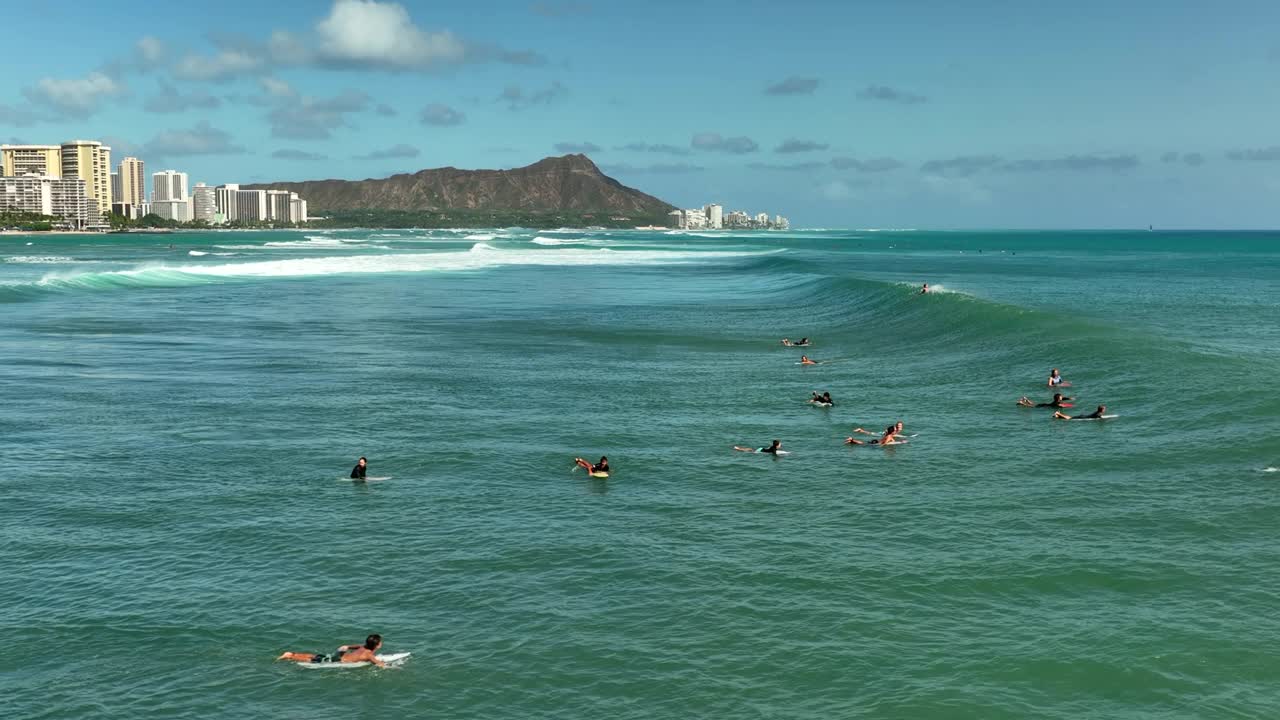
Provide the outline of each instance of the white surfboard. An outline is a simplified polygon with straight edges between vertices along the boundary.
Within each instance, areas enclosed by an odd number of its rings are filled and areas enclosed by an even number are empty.
[[[338,481],[345,482],[379,482],[391,479],[394,476],[369,476],[365,478],[358,478],[344,477],[338,478]]]
[[[368,667],[373,664],[366,661],[361,662],[347,663],[340,662],[296,663],[299,667],[311,669],[338,669]],[[403,653],[380,654],[376,656],[379,660],[389,665],[398,665],[411,656],[411,652],[401,652]]]

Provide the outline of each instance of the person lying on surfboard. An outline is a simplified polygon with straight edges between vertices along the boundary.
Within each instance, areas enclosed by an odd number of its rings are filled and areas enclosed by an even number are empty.
[[[777,455],[781,449],[781,440],[774,439],[771,445],[767,447],[759,448],[736,446],[733,449],[737,451],[757,453],[765,453]]]
[[[790,341],[789,338],[785,338],[781,341],[784,346],[791,347],[807,347],[810,343],[808,338],[805,337],[795,342]]]
[[[1053,415],[1054,419],[1072,420],[1079,419],[1100,419],[1104,417],[1106,410],[1106,405],[1100,405],[1094,412],[1088,415],[1070,416],[1065,414],[1060,411],[1056,411]]]
[[[834,404],[829,391],[826,391],[820,395],[814,390],[811,398],[808,402],[816,404],[824,404],[828,406],[833,406]]]
[[[276,661],[285,660],[301,663],[321,663],[328,662],[351,663],[368,662],[380,667],[386,667],[385,663],[376,657],[376,651],[382,647],[382,637],[378,634],[370,634],[363,645],[342,645],[331,655],[315,653],[284,652]]]
[[[589,474],[600,473],[609,473],[609,464],[606,456],[601,456],[600,461],[594,465],[588,461],[581,458],[575,458],[574,460],[577,465],[586,469]]]
[[[1018,400],[1017,404],[1024,407],[1028,407],[1043,408],[1047,407],[1058,408],[1068,408],[1073,407],[1072,403],[1066,402],[1075,399],[1072,397],[1065,397],[1060,393],[1055,393],[1052,400],[1047,403],[1033,403],[1028,397],[1024,396]]]
[[[1068,387],[1072,384],[1065,380],[1060,374],[1058,368],[1053,368],[1047,382],[1047,386],[1052,387]]]
[[[846,438],[845,444],[858,445],[883,445],[906,444],[907,440],[900,440],[897,436],[901,433],[902,425],[900,422],[894,425],[887,426],[885,430],[880,438],[864,442],[853,437]],[[854,432],[861,432],[865,434],[873,434],[860,428],[856,428]]]
[[[351,473],[350,478],[362,480],[366,478],[367,470],[367,459],[363,456],[359,458],[357,463]]]
[[[819,363],[807,357],[807,355],[802,355],[800,360],[800,364],[805,365],[815,365]]]

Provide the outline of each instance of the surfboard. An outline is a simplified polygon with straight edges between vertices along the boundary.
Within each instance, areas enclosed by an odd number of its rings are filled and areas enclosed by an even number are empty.
[[[789,455],[791,451],[779,450],[775,453],[766,453],[763,451],[767,448],[758,448],[756,452],[759,454],[768,454],[785,455]]]
[[[825,408],[829,408],[833,406],[833,403],[819,402],[810,401],[811,404],[817,407]]]
[[[1113,419],[1119,416],[1115,414],[1107,414],[1096,418],[1072,418],[1072,420],[1090,420],[1109,419]]]
[[[379,482],[391,479],[393,476],[368,476],[364,479],[359,478],[343,477],[338,479],[339,481],[356,482]]]
[[[372,663],[363,661],[362,662],[346,663],[341,662],[295,663],[300,667],[311,669],[341,669],[356,668],[372,666]],[[379,660],[389,665],[395,665],[401,663],[406,659],[411,656],[411,652],[401,652],[403,653],[380,654],[376,656]]]
[[[590,472],[589,475],[595,478],[608,478],[610,473],[606,472]]]

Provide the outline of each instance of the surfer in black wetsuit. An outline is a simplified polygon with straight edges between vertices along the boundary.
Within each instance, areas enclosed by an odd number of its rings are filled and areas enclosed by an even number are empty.
[[[798,341],[792,344],[797,347],[807,347],[810,343],[808,337],[804,337]]]
[[[1048,407],[1057,408],[1072,407],[1065,402],[1075,399],[1072,397],[1065,397],[1060,393],[1055,393],[1052,400],[1047,403],[1033,403],[1028,397],[1024,396],[1018,400],[1017,404],[1024,407],[1046,408]]]
[[[366,478],[367,468],[367,458],[361,456],[351,472],[350,479],[356,479],[363,480]]]
[[[756,448],[740,446],[734,446],[733,450],[745,452],[762,453],[773,454],[776,456],[781,449],[781,441],[776,439],[775,438],[770,446],[762,448]]]
[[[925,284],[923,284],[922,288],[919,294],[923,295],[924,294],[928,294],[930,291],[929,286],[926,282]]]
[[[1094,412],[1088,415],[1069,416],[1059,411],[1055,411],[1053,418],[1056,419],[1071,420],[1082,419],[1102,419],[1106,411],[1106,405],[1100,405]]]
[[[594,465],[582,458],[575,458],[574,460],[577,465],[586,469],[588,473],[609,473],[609,464],[606,456],[601,456],[600,461]]]

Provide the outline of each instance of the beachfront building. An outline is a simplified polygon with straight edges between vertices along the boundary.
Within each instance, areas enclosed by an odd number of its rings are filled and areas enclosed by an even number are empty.
[[[180,200],[152,200],[150,212],[164,219],[179,222],[188,222],[192,220],[190,199],[185,198]]]
[[[136,207],[140,205],[146,200],[145,185],[145,163],[140,159],[133,157],[126,157],[119,163],[120,192],[114,196],[116,201],[129,204]]]
[[[780,215],[776,215],[771,229],[784,230],[789,229],[789,223],[788,219]]]
[[[62,176],[62,166],[61,145],[0,145],[0,175],[14,177],[19,177],[32,174],[58,178]]]
[[[112,200],[110,173],[110,148],[97,141],[85,140],[73,140],[64,143],[60,146],[62,178],[83,180],[85,184],[85,194],[97,207],[97,213],[99,217],[110,212]],[[99,218],[98,225],[103,224]]]
[[[290,222],[297,224],[306,223],[308,219],[307,208],[307,201],[301,198],[295,193],[290,193]]]
[[[153,174],[152,187],[152,202],[185,200],[188,196],[188,173],[171,170],[165,170]]]
[[[241,222],[264,222],[269,220],[266,190],[237,190],[235,200],[235,213],[229,220]]]
[[[716,204],[710,204],[704,207],[706,219],[706,227],[713,229],[721,229],[723,226],[723,206]]]
[[[224,218],[224,221],[229,222],[237,219],[237,207],[236,198],[240,188],[238,184],[224,184],[215,187],[215,205],[216,213]]]
[[[215,189],[203,183],[197,183],[192,192],[192,221],[202,221],[209,224],[214,224],[216,212]]]
[[[84,180],[43,175],[30,174],[20,177],[0,177],[0,211],[34,213],[58,218],[60,224],[73,229],[84,229],[101,226],[101,220],[96,203],[88,198]]]
[[[268,214],[267,219],[274,222],[281,223],[286,223],[290,222],[290,195],[289,191],[279,190],[266,190]]]

